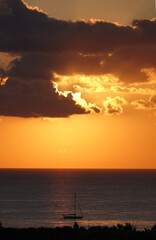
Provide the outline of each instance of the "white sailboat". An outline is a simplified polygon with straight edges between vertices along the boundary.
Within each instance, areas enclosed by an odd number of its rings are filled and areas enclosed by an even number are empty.
[[[83,217],[82,212],[80,207],[79,206],[80,211],[80,215],[77,215],[77,205],[76,198],[76,194],[75,192],[74,201],[74,213],[64,214],[63,217],[65,219],[82,219]]]

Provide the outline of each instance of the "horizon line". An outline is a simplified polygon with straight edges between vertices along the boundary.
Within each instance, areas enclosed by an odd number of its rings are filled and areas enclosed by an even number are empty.
[[[3,167],[1,168],[0,166],[0,170],[156,170],[156,168],[47,168],[43,167],[45,168],[38,167],[28,168],[30,167],[25,168],[24,166],[24,168],[20,167],[7,167],[9,168],[4,167],[3,169]]]

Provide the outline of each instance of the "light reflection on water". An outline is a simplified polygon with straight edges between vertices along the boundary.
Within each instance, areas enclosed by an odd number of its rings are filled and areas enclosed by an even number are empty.
[[[73,226],[75,221],[63,219],[63,214],[75,211],[74,210],[74,192],[77,192],[77,197],[84,215],[84,219],[77,221],[81,226],[89,227],[88,226],[106,225],[111,226],[119,223],[123,224],[127,222],[135,225],[139,229],[148,228],[155,224],[156,220],[156,171],[144,171],[98,170],[95,171],[91,170],[73,170],[28,170],[21,170],[15,171],[5,170],[0,170],[0,220],[4,226],[11,227],[38,227],[42,226],[47,227],[65,226],[63,225]]]

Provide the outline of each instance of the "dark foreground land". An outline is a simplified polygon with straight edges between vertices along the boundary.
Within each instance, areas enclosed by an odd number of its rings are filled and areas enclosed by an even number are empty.
[[[60,240],[66,240],[64,239],[71,240],[116,240],[156,240],[156,225],[155,225],[150,229],[145,229],[141,231],[136,230],[131,224],[120,225],[109,227],[105,226],[101,227],[91,227],[87,229],[83,227],[79,227],[76,223],[73,227],[51,228],[27,228],[23,229],[7,228],[0,226],[0,239],[5,240]]]

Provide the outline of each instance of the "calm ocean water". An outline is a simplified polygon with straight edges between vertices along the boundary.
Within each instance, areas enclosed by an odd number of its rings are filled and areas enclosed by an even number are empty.
[[[0,220],[5,227],[38,227],[42,226],[47,227],[52,227],[68,225],[72,226],[74,222],[71,220],[64,220],[62,216],[64,213],[73,212],[74,197],[74,193],[77,192],[77,199],[83,212],[84,218],[78,222],[81,226],[104,225],[112,226],[118,223],[122,223],[129,222],[135,225],[139,229],[150,227],[156,223],[156,170],[0,170]]]

